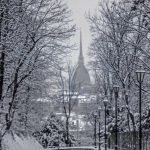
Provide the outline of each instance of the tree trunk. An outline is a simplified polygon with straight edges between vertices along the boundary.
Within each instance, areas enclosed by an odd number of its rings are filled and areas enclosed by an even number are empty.
[[[129,124],[129,116],[130,118],[132,123],[133,129],[133,147],[132,145],[133,149],[134,150],[136,150],[136,128],[135,124],[134,115],[130,112],[129,107],[127,107],[128,114],[128,119],[127,117],[128,121]],[[126,93],[126,92],[124,92],[125,99],[126,104],[127,106],[129,105],[129,101],[128,96]],[[129,126],[129,133],[130,131],[130,124]],[[124,91],[125,91],[125,87],[126,86],[122,86],[124,87]]]
[[[68,148],[69,144],[69,118],[67,118],[66,121],[66,145]]]
[[[4,149],[2,147],[2,136],[0,132],[0,150]]]
[[[1,38],[2,40],[2,25],[4,14],[3,10],[2,9],[2,5],[1,4],[2,4],[1,0],[0,0],[0,9],[1,7],[0,16],[0,52],[1,50],[0,59],[0,105],[2,108],[2,102],[3,88],[3,83],[4,79],[3,81],[4,75],[4,63],[5,57],[4,50],[4,46],[2,46],[1,42],[2,42]]]
[[[2,150],[2,140],[0,140],[0,150]]]
[[[30,87],[28,85],[27,92],[27,96],[25,102],[25,121],[24,119],[25,130],[27,131],[28,120],[29,106],[30,90]]]

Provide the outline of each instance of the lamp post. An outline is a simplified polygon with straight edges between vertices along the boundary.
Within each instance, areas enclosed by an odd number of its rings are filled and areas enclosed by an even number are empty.
[[[100,136],[100,115],[101,107],[99,105],[98,109],[99,119],[99,150],[101,150],[101,144],[100,141],[101,143]]]
[[[118,104],[117,99],[118,101],[119,86],[117,85],[116,85],[112,88],[114,89],[115,99],[115,150],[119,149],[118,148],[118,134],[117,133],[118,129],[117,125],[118,123],[117,124],[118,118]]]
[[[60,150],[60,138],[61,130],[59,130],[58,133],[58,150]]]
[[[107,105],[108,101],[106,97],[105,97],[104,101],[103,99],[105,110],[105,150],[107,150],[107,142],[106,139],[107,141],[106,128],[106,113]]]
[[[96,123],[97,115],[95,111],[94,116],[94,145],[96,149]]]
[[[144,79],[145,73],[145,71],[141,69],[141,65],[140,67],[140,70],[137,70],[136,72],[137,78],[137,80],[139,84],[139,150],[142,150],[142,130],[141,121],[142,117],[141,119],[141,115],[142,109],[141,111],[142,105],[141,101],[142,103],[142,83]]]

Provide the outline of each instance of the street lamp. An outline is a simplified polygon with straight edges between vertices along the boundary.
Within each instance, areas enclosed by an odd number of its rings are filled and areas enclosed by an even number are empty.
[[[117,102],[119,90],[119,86],[118,85],[114,85],[113,90],[114,88],[115,100],[115,150],[117,150],[118,144],[118,137],[117,133],[118,129],[117,128],[118,114],[118,102]]]
[[[99,150],[101,150],[101,144],[100,141],[101,143],[100,138],[100,115],[101,107],[99,105],[98,109],[99,119]]]
[[[60,149],[60,131],[58,131],[58,150]]]
[[[97,114],[98,113],[94,112],[94,145],[96,149],[96,124]]]
[[[107,144],[106,141],[107,143],[106,139],[107,141],[106,128],[106,112],[108,101],[109,100],[105,97],[104,101],[103,99],[105,110],[105,150],[107,150]]]
[[[141,69],[141,67],[140,65],[140,70],[138,70],[136,71],[137,79],[137,80],[139,84],[139,150],[143,149],[142,148],[142,132],[141,119],[142,119],[141,116],[141,112],[142,112],[141,108],[142,104],[141,105],[142,97],[142,83],[144,79],[145,73],[145,71]]]

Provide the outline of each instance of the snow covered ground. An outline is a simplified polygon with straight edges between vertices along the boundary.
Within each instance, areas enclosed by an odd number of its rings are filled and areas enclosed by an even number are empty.
[[[20,137],[15,134],[14,135],[8,134],[7,134],[4,139],[4,141],[3,146],[5,150],[44,150],[42,147],[34,138],[30,137],[22,137],[24,136]]]
[[[4,150],[44,150],[42,146],[32,137],[17,136],[16,134],[7,134],[4,139],[3,146]],[[96,150],[98,149],[93,147],[89,147],[85,146],[87,147],[70,147],[72,148],[66,147],[61,147],[58,149],[63,150],[67,149],[66,150],[72,149],[70,150]],[[56,150],[59,148],[49,148],[46,150]],[[104,148],[101,148],[101,150],[104,150]]]

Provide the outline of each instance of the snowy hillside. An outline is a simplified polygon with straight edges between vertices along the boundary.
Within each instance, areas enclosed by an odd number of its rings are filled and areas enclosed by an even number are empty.
[[[15,134],[13,136],[10,134],[9,134],[5,136],[3,146],[5,150],[44,150],[42,147],[34,138],[30,137],[20,137]]]

